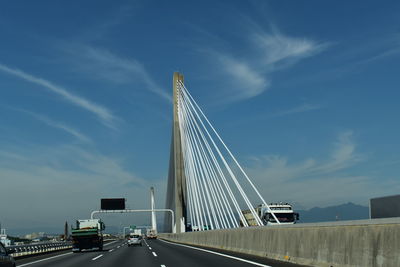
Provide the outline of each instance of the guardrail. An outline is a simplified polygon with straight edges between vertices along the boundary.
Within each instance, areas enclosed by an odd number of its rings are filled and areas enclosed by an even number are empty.
[[[34,243],[22,245],[14,246],[9,246],[8,245],[7,250],[14,250],[12,254],[10,255],[16,258],[31,255],[45,253],[72,248],[72,243],[68,241],[66,242],[48,242]]]

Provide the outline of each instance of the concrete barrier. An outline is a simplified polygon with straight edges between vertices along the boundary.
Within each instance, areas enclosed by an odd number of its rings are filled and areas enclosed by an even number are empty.
[[[178,234],[160,234],[159,237],[166,240],[193,245],[197,245],[260,256],[304,265],[319,266],[348,267],[352,266],[373,267],[400,267],[400,217],[390,219],[381,219],[324,223],[302,224],[279,226],[257,227],[182,233]]]

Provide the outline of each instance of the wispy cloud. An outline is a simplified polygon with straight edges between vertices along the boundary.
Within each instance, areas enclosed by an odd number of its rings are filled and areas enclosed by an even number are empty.
[[[219,55],[219,60],[225,72],[234,79],[234,87],[231,87],[231,90],[236,88],[237,90],[234,95],[232,95],[233,100],[238,99],[238,100],[250,98],[258,95],[262,93],[270,84],[266,77],[265,77],[257,71],[251,68],[251,66],[232,57],[225,55]]]
[[[284,61],[288,61],[295,62],[303,58],[309,57],[318,53],[326,48],[327,44],[317,42],[313,40],[302,38],[289,37],[281,33],[276,30],[273,30],[272,33],[268,33],[262,32],[254,33],[251,38],[255,45],[259,47],[263,56],[262,60],[264,61],[263,63],[267,65],[280,63]]]
[[[257,96],[267,90],[271,85],[271,74],[276,71],[289,67],[305,58],[313,56],[325,50],[330,44],[319,42],[305,38],[300,38],[287,36],[276,30],[267,33],[262,31],[254,32],[247,35],[247,37],[251,46],[243,48],[245,55],[240,56],[233,56],[224,51],[220,51],[211,50],[210,56],[217,59],[220,66],[221,75],[225,75],[229,85],[229,90],[225,92],[231,98],[238,100],[246,99]]]
[[[359,61],[357,61],[353,63],[352,64],[353,69],[361,66],[365,66],[369,64],[374,63],[377,61],[385,59],[391,57],[398,56],[400,53],[400,44],[398,45],[393,47],[387,48],[383,51],[381,51],[369,57],[367,57]]]
[[[70,92],[66,89],[51,82],[42,78],[29,74],[18,69],[12,68],[7,66],[3,64],[0,64],[0,70],[11,75],[15,76],[24,80],[43,87],[56,94],[60,96],[65,100],[72,104],[73,104],[90,112],[97,116],[103,124],[113,128],[115,122],[117,118],[106,108],[102,106],[92,102],[82,97],[76,95]]]
[[[322,107],[321,105],[311,104],[305,103],[300,105],[286,110],[282,110],[272,114],[270,117],[279,117],[287,115],[299,113],[316,110],[321,109]]]
[[[71,54],[79,54],[79,59],[77,63],[81,69],[91,73],[91,74],[100,79],[105,80],[118,84],[123,84],[136,82],[143,83],[146,89],[171,102],[171,96],[160,87],[157,84],[152,78],[145,68],[138,60],[123,58],[116,55],[107,50],[84,45],[78,45],[65,48],[66,51]]]
[[[305,205],[320,203],[324,204],[343,201],[359,201],[366,200],[368,194],[374,194],[375,181],[367,175],[359,174],[353,175],[343,174],[341,171],[355,166],[366,159],[364,156],[356,152],[356,145],[353,132],[350,130],[342,132],[338,135],[336,140],[333,144],[333,149],[325,159],[320,159],[309,158],[299,162],[290,163],[287,157],[276,155],[271,155],[253,158],[254,166],[248,169],[248,172],[262,190],[268,201],[292,201],[299,202]],[[380,186],[378,190],[385,191],[384,186]],[[386,188],[387,192],[391,190]]]
[[[365,159],[362,155],[356,153],[356,145],[353,139],[353,131],[349,130],[340,133],[337,137],[337,140],[333,143],[334,148],[331,152],[328,159],[324,162],[311,158],[306,159],[302,162],[289,166],[287,158],[275,155],[266,156],[261,159],[268,167],[264,170],[267,172],[273,172],[274,176],[279,176],[286,180],[294,179],[311,175],[317,175],[335,172],[352,166]]]
[[[328,161],[320,164],[310,169],[310,173],[315,173],[316,175],[326,173],[330,173],[338,171],[343,169],[348,168],[366,159],[363,155],[356,153],[356,145],[353,139],[354,133],[350,130],[343,132],[339,134],[337,140],[334,144],[334,149]]]
[[[27,214],[35,214],[37,219],[30,218],[30,222],[46,227],[49,221],[53,225],[61,225],[67,220],[71,222],[80,217],[86,217],[90,211],[98,207],[100,198],[107,197],[126,197],[129,203],[135,203],[131,207],[142,208],[148,206],[148,189],[152,186],[157,186],[158,193],[156,197],[160,203],[164,197],[165,182],[160,180],[149,181],[140,177],[123,167],[125,165],[123,160],[91,150],[81,148],[75,145],[63,145],[47,147],[40,146],[20,147],[3,147],[0,151],[0,172],[1,182],[13,190],[3,190],[0,196],[0,208],[7,224],[16,227],[26,225]],[[107,217],[108,227],[114,223],[118,226],[121,216],[116,221]],[[140,223],[144,223],[147,218],[141,215],[136,218]],[[13,199],[12,208],[7,203],[7,199]],[[12,197],[18,194],[18,198]],[[20,210],[16,214],[15,209]],[[54,211],[49,213],[48,209]]]
[[[342,79],[348,75],[351,75],[365,71],[365,69],[371,67],[376,68],[384,60],[398,60],[400,53],[400,34],[390,35],[384,33],[378,37],[374,34],[361,37],[359,36],[355,36],[356,39],[350,39],[343,43],[335,43],[336,49],[332,53],[329,60],[330,63],[328,67],[321,68],[315,72],[305,74],[300,78],[295,79],[297,85],[310,82],[322,82],[326,83],[329,80]]]
[[[93,141],[90,138],[83,134],[79,131],[63,123],[56,121],[53,120],[43,115],[39,114],[29,111],[21,109],[15,109],[17,110],[24,113],[28,114],[38,120],[48,125],[49,126],[60,129],[75,137],[82,142],[89,143]]]

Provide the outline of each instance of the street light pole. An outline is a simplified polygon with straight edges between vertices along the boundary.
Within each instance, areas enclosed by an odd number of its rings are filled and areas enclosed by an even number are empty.
[[[126,229],[130,229],[130,227],[124,227],[123,230],[123,239],[124,239],[126,235],[125,236],[125,231]]]

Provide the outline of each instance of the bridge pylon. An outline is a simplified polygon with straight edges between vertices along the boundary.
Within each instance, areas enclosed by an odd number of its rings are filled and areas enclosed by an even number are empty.
[[[151,229],[155,232],[153,233],[157,233],[157,229],[156,214],[154,210],[155,210],[155,204],[154,191],[154,187],[151,187],[150,191],[151,205],[151,211],[152,209],[151,218]]]
[[[170,160],[169,166],[167,196],[166,203],[168,209],[173,209],[175,216],[175,224],[172,229],[175,229],[176,233],[185,232],[187,219],[186,208],[186,181],[184,169],[183,153],[182,149],[180,128],[178,112],[180,88],[177,83],[184,83],[184,78],[182,74],[178,72],[174,72],[173,79],[173,121],[171,145]],[[167,217],[172,215],[168,214],[165,219],[166,229],[171,229],[169,226],[171,219]]]

